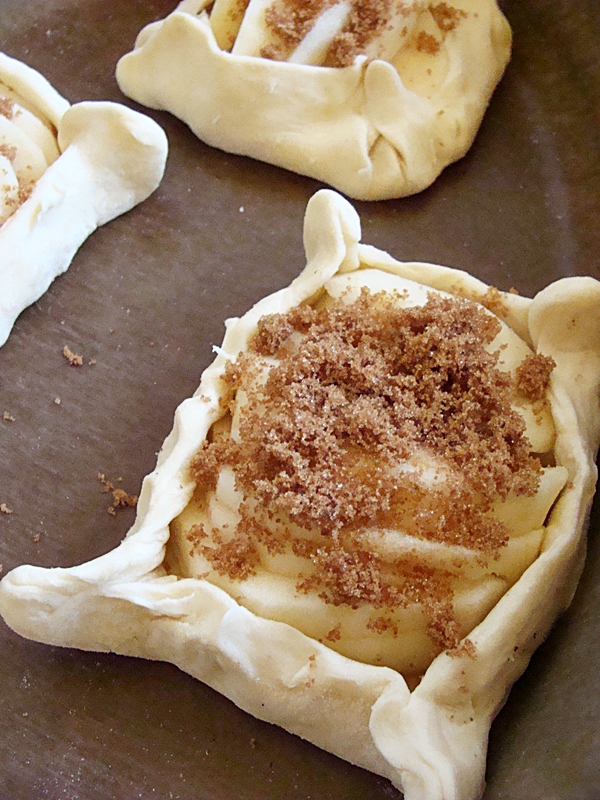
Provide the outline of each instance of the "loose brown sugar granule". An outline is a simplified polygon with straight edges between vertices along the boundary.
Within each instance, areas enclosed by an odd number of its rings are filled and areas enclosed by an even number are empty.
[[[241,534],[235,538],[221,544],[217,548],[205,546],[199,548],[200,553],[208,560],[216,571],[233,579],[244,580],[255,573],[255,569],[260,562],[260,554],[254,542],[247,536]]]
[[[65,345],[63,349],[63,356],[66,358],[70,365],[75,367],[83,365],[83,357],[80,355],[75,353],[70,349],[68,345]]]
[[[460,644],[452,648],[448,649],[448,655],[452,657],[458,657],[464,655],[473,660],[477,659],[477,651],[475,645],[469,638],[465,638]]]
[[[339,623],[326,634],[325,639],[330,642],[338,642],[341,638],[341,623]]]
[[[506,316],[508,312],[508,307],[505,299],[500,291],[495,287],[489,287],[483,296],[479,300],[483,306],[493,313],[502,318]]]
[[[204,442],[201,448],[194,458],[190,466],[191,475],[196,484],[209,491],[215,490],[217,484],[219,463],[215,449],[209,442]]]
[[[393,637],[397,639],[398,633],[398,627],[390,617],[378,616],[379,617],[372,618],[367,622],[366,627],[369,630],[379,633],[390,631]]]
[[[102,492],[108,492],[113,488],[113,484],[107,479],[104,473],[99,472],[97,475],[98,480],[100,481],[103,487]]]
[[[30,182],[19,187],[18,201],[18,205],[21,205],[26,202],[32,194],[35,184],[34,182]]]
[[[433,35],[428,33],[425,31],[420,31],[416,37],[415,46],[418,52],[422,52],[431,55],[436,55],[440,49],[440,42]]]
[[[517,391],[528,400],[532,402],[541,401],[545,396],[549,385],[551,373],[557,364],[552,357],[541,354],[532,354],[525,359],[521,365],[517,368],[516,375]]]
[[[292,309],[286,314],[274,314],[261,318],[258,323],[257,330],[252,339],[252,348],[259,354],[274,356],[283,345],[294,333],[306,333],[317,320],[317,312],[309,305],[301,305]]]
[[[189,552],[190,556],[192,556],[199,551],[203,543],[208,537],[207,532],[201,524],[195,524],[186,532],[186,539],[190,542],[192,546]]]
[[[10,120],[14,117],[15,109],[14,103],[8,98],[4,97],[0,97],[0,116],[3,116]]]
[[[8,515],[12,514],[13,510],[6,505],[7,504],[3,502],[1,503],[0,504],[0,513],[2,513]]]
[[[447,33],[455,29],[461,20],[467,18],[468,14],[463,10],[450,6],[444,2],[435,5],[429,6],[429,10],[434,20],[442,32]]]
[[[133,507],[137,506],[138,496],[136,495],[132,495],[119,488],[115,487],[111,481],[107,479],[104,473],[98,473],[98,478],[102,484],[103,487],[102,492],[112,492],[113,498],[113,505],[107,509],[108,513],[112,515],[116,515],[116,510],[120,508]]]
[[[0,146],[0,155],[6,157],[9,161],[13,161],[17,154],[17,149],[15,146],[2,143]]]
[[[119,488],[113,488],[112,493],[113,493],[114,505],[115,508],[135,507],[137,505],[138,495],[132,495]]]

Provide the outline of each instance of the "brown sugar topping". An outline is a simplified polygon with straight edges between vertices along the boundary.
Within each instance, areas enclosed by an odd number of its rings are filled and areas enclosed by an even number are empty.
[[[435,36],[424,31],[420,31],[417,36],[415,44],[417,51],[425,53],[429,55],[436,55],[440,49],[440,43]]]
[[[551,373],[556,365],[556,363],[552,357],[541,354],[534,354],[527,357],[518,368],[516,374],[516,379],[518,392],[528,400],[532,402],[543,400],[545,396],[549,385]]]
[[[351,11],[339,34],[334,37],[323,62],[324,67],[341,67],[350,66],[356,57],[364,52],[369,43],[389,26],[394,13],[405,14],[410,12],[412,4],[396,0],[354,0]],[[266,23],[274,42],[261,50],[261,56],[275,60],[286,60],[312,28],[317,18],[325,11],[336,4],[337,0],[276,0],[268,8],[265,15]]]
[[[483,306],[496,315],[500,317],[505,317],[509,310],[505,299],[502,293],[495,287],[489,287],[483,296],[479,300]]]
[[[0,96],[0,116],[3,116],[9,119],[13,118],[15,112],[15,108],[14,104],[10,99],[6,97]]]
[[[339,623],[327,633],[325,637],[326,641],[335,642],[341,640],[341,624]]]
[[[13,145],[9,145],[2,143],[0,146],[0,155],[6,157],[9,161],[13,161],[16,157],[17,153],[17,148]]]
[[[449,32],[456,28],[460,21],[468,16],[466,12],[460,9],[450,6],[447,3],[443,2],[436,5],[429,6],[429,10],[439,29],[445,33]]]
[[[249,577],[267,554],[289,550],[307,563],[303,575],[298,576],[297,591],[317,593],[326,603],[357,608],[366,604],[383,611],[420,602],[430,612],[429,635],[440,649],[455,646],[462,636],[452,610],[454,574],[423,564],[411,555],[384,557],[364,542],[363,531],[399,529],[420,539],[465,546],[479,553],[483,561],[496,557],[508,540],[508,529],[489,513],[493,503],[510,495],[533,495],[538,488],[541,464],[531,453],[523,419],[510,405],[515,389],[510,376],[496,368],[497,356],[484,349],[500,331],[500,322],[471,300],[431,295],[424,306],[402,308],[389,293],[370,294],[365,288],[355,302],[334,301],[330,307],[316,309],[306,305],[262,319],[246,353],[226,369],[224,383],[232,411],[239,390],[248,398],[239,411],[239,432],[234,438],[216,437],[202,447],[191,466],[200,489],[214,489],[221,466],[233,468],[237,491],[241,494],[240,521],[230,533],[199,530],[189,538],[218,573],[242,580]],[[371,620],[369,629],[382,632],[390,628],[385,612]]]

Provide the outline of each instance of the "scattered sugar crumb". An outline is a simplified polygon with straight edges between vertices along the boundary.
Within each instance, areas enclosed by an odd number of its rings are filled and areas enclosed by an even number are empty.
[[[333,642],[339,641],[341,638],[341,625],[339,622],[335,627],[328,632],[325,637],[328,641]]]
[[[56,405],[60,405],[61,403],[61,398],[58,396],[57,395],[54,399],[54,402]]]
[[[113,505],[107,509],[108,513],[115,517],[117,508],[135,507],[138,500],[138,495],[132,495],[119,488],[115,487],[113,483],[106,478],[105,474],[98,472],[98,478],[103,486],[103,492],[112,492],[113,498]],[[122,481],[121,476],[117,481]]]
[[[475,645],[469,638],[465,638],[457,647],[448,650],[447,653],[450,657],[466,656],[474,661],[477,657],[477,651]]]
[[[83,362],[83,357],[80,355],[75,353],[70,349],[68,345],[65,345],[63,349],[63,355],[67,360],[71,366],[82,366]]]
[[[7,411],[3,411],[3,420],[6,421],[14,422],[16,418],[11,414]]]
[[[13,510],[9,508],[6,504],[6,503],[2,502],[1,504],[0,502],[0,512],[8,515],[13,513]]]
[[[516,374],[516,379],[518,391],[528,400],[532,402],[543,400],[549,385],[551,372],[557,364],[552,357],[538,353],[527,356],[517,369]]]
[[[41,538],[41,534],[40,533],[36,533],[32,538],[33,542],[35,543],[39,542]]]

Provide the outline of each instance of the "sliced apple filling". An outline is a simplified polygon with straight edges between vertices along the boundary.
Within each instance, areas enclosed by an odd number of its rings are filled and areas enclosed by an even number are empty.
[[[60,155],[57,139],[57,131],[49,119],[29,101],[0,79],[0,225],[4,223],[29,196],[35,183],[45,171]]]
[[[431,3],[421,0],[301,0],[215,0],[210,12],[210,24],[219,46],[235,55],[248,55],[292,63],[330,67],[345,67],[354,64],[357,58],[393,60],[407,44],[414,50],[435,54],[439,49],[444,39],[467,15],[466,11],[443,2]]]

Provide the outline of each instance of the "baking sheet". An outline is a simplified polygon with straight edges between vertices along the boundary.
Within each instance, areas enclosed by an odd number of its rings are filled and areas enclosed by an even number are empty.
[[[304,265],[301,234],[305,204],[320,184],[276,168],[209,148],[169,114],[149,112],[169,134],[170,154],[164,183],[147,202],[97,231],[82,247],[70,268],[39,302],[22,314],[0,355],[0,500],[14,511],[0,516],[0,561],[5,572],[21,563],[67,566],[84,561],[114,548],[134,521],[131,508],[111,516],[97,473],[135,494],[170,428],[176,404],[192,393],[223,334],[223,319],[240,314],[263,295],[289,283]],[[351,800],[401,797],[389,783],[243,713],[230,702],[169,664],[48,647],[21,639],[0,622],[0,796],[1,800],[163,798],[235,800]],[[421,195],[403,200],[355,204],[362,218],[363,240],[406,260],[427,260],[465,269],[500,288],[531,294],[558,277],[586,273],[600,279],[600,118],[600,8],[594,0],[508,0],[502,5],[516,34],[513,59],[470,153]],[[600,510],[597,502],[591,518],[589,558],[575,601],[539,650],[492,727],[485,800],[597,800],[600,796],[600,669],[597,655],[600,627]],[[0,49],[40,70],[68,100],[112,99],[137,107],[121,95],[113,76],[117,59],[131,48],[141,26],[172,11],[175,0],[0,0]],[[65,344],[84,356],[84,367],[72,369],[61,354]]]

